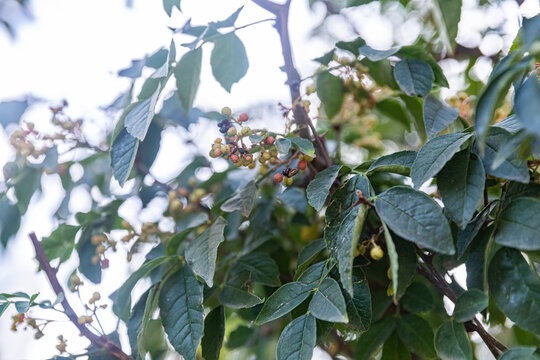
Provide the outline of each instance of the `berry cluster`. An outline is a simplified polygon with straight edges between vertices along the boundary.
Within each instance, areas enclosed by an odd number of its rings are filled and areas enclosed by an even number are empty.
[[[297,168],[292,168],[288,165],[285,169],[283,169],[281,173],[276,173],[273,178],[275,183],[280,183],[283,181],[284,186],[290,186],[293,182],[293,177],[300,171],[304,171],[307,167],[307,163],[312,161],[314,159],[308,155],[298,154],[298,159]]]

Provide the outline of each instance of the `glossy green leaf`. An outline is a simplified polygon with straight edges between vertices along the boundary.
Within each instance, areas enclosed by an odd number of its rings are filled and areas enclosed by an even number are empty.
[[[352,53],[357,57],[358,57],[359,53],[358,49],[362,46],[366,44],[366,42],[360,37],[359,37],[354,40],[350,41],[340,41],[336,42],[336,47],[350,52]]]
[[[213,279],[215,270],[218,246],[225,240],[223,235],[224,229],[227,224],[226,220],[220,216],[212,224],[212,225],[190,242],[185,251],[185,258],[187,263],[196,275],[204,279],[209,287],[213,287]]]
[[[469,338],[465,329],[464,325],[458,322],[450,320],[443,323],[436,332],[435,339],[435,348],[440,359],[445,360],[472,360],[473,356],[472,349]]]
[[[290,137],[292,138],[288,138],[294,147],[300,151],[304,154],[314,158],[316,156],[313,144],[310,140],[300,137]]]
[[[205,360],[218,360],[223,342],[225,333],[225,312],[223,306],[218,306],[208,313],[205,318],[204,323],[204,334],[201,341],[202,355]]]
[[[471,243],[483,226],[485,222],[489,217],[489,213],[493,210],[498,201],[493,201],[483,208],[469,223],[464,230],[458,229],[456,246],[458,259],[462,258]]]
[[[394,55],[400,49],[399,47],[395,47],[385,50],[377,50],[367,45],[364,45],[360,47],[359,46],[358,50],[361,55],[363,55],[370,60],[370,61],[375,62],[388,58],[390,56]]]
[[[230,285],[225,285],[219,295],[219,299],[221,303],[225,306],[236,309],[250,308],[263,302],[263,300],[257,296],[247,291],[235,287]]]
[[[363,175],[356,175],[346,180],[333,194],[325,212],[325,217],[328,224],[332,223],[337,217],[341,216],[344,212],[348,210],[357,202],[358,198],[357,192],[358,190],[366,197],[372,196],[372,188],[367,177]]]
[[[460,322],[465,322],[470,320],[478,313],[483,310],[488,306],[488,302],[489,298],[485,293],[477,289],[472,289],[465,292],[459,296],[456,302],[453,314],[455,321]]]
[[[149,275],[152,270],[164,263],[169,259],[166,257],[159,257],[146,262],[137,270],[130,275],[130,276],[119,289],[113,305],[113,311],[119,318],[125,321],[128,321],[131,311],[131,292],[133,288],[139,280]]]
[[[317,239],[309,244],[301,250],[298,255],[296,269],[295,273],[298,274],[302,273],[317,256],[320,252],[326,249],[326,242],[322,239]]]
[[[412,314],[408,314],[399,318],[397,329],[399,337],[409,350],[414,353],[425,359],[434,359],[437,357],[434,346],[434,334],[428,322],[419,316]]]
[[[159,300],[160,313],[165,331],[167,333],[169,341],[175,350],[187,360],[196,360],[196,352],[200,341],[203,336],[203,328],[204,310],[202,305],[203,297],[203,286],[197,279],[195,275],[187,265],[186,265],[177,272],[168,278],[161,290]]]
[[[309,314],[307,314],[296,318],[287,325],[281,334],[277,346],[277,360],[311,360],[312,358],[313,350],[316,344],[316,322],[314,317]]]
[[[519,251],[507,248],[502,248],[495,255],[491,261],[488,275],[489,289],[490,293],[498,306],[508,318],[524,329],[536,333],[540,333],[540,280],[530,267]]]
[[[433,72],[435,84],[444,87],[450,87],[441,67],[439,66],[437,62],[424,46],[418,45],[411,45],[409,46],[402,46],[398,52],[395,55],[402,59],[418,59],[423,61],[427,63],[431,68]]]
[[[500,356],[498,360],[536,360],[540,359],[540,358],[534,354],[538,347],[514,347],[506,351]]]
[[[353,267],[353,296],[351,297],[347,292],[343,292],[345,299],[349,321],[348,326],[352,327],[355,331],[363,332],[369,329],[372,318],[372,306],[371,295],[369,285],[364,273],[360,267]]]
[[[506,206],[500,214],[497,220],[497,228],[495,236],[495,240],[498,244],[522,250],[540,250],[540,216],[540,200],[533,198],[523,197],[514,199]]]
[[[327,117],[331,119],[340,112],[344,97],[345,92],[343,84],[341,79],[327,71],[324,71],[317,75],[316,82],[317,94],[320,99]]]
[[[240,272],[245,271],[250,273],[250,280],[253,282],[257,282],[268,286],[275,287],[280,286],[281,283],[279,279],[279,270],[277,265],[273,259],[266,253],[255,253],[245,255],[238,259],[232,266],[230,270],[231,274],[235,274]]]
[[[407,95],[411,96],[415,95],[420,96],[424,96],[429,93],[432,87],[434,79],[433,71],[427,63],[421,60],[415,59],[405,59],[395,64],[394,71],[394,75],[396,80],[402,91],[404,91]]]
[[[288,138],[280,138],[276,140],[276,147],[279,153],[286,154],[289,152],[291,145],[291,140]]]
[[[16,301],[14,304],[16,309],[18,313],[23,314],[27,312],[29,310],[30,306],[30,302],[28,301]]]
[[[418,313],[427,312],[433,309],[435,305],[434,300],[432,296],[429,288],[424,284],[420,282],[413,282],[407,289],[400,301],[400,304],[409,312],[414,313]]]
[[[199,47],[184,54],[177,64],[175,70],[177,89],[181,104],[185,112],[189,112],[191,110],[200,82],[200,77],[202,57],[202,48]]]
[[[424,122],[426,133],[429,139],[434,137],[443,130],[447,128],[450,124],[456,120],[459,114],[459,110],[449,106],[430,94],[425,97],[423,106]]]
[[[277,289],[266,301],[255,322],[257,325],[261,325],[276,319],[286,314],[295,308],[310,296],[316,286],[314,283],[306,284],[299,282],[290,282]]]
[[[310,313],[315,317],[321,320],[332,322],[348,322],[345,300],[342,295],[338,284],[334,279],[327,277],[319,286],[315,292],[311,301],[310,300],[309,309]]]
[[[210,61],[214,77],[226,91],[230,92],[233,84],[234,84],[244,77],[248,70],[249,64],[245,48],[242,42],[234,32],[229,33],[218,37],[214,41],[214,47],[212,51]]]
[[[516,153],[516,149],[520,149],[521,144],[525,142],[525,141],[529,136],[526,131],[519,131],[513,134],[509,137],[507,142],[503,143],[497,150],[496,154],[491,162],[491,169],[494,170],[498,168],[502,164],[510,157],[515,157]]]
[[[366,173],[370,174],[378,172],[389,172],[409,176],[411,168],[417,155],[415,151],[406,150],[393,153],[388,155],[382,156],[375,160],[369,167]]]
[[[257,188],[254,181],[251,181],[244,186],[244,187],[240,189],[230,198],[221,205],[221,210],[227,212],[240,211],[244,217],[248,217],[252,210],[255,203]]]
[[[483,197],[485,182],[485,174],[484,167],[481,160],[474,154],[469,154],[469,150],[466,149],[456,154],[443,168],[437,176],[437,184],[441,198],[449,215],[460,228],[464,229],[472,218]]]
[[[432,139],[422,146],[411,168],[411,177],[415,188],[419,188],[427,181],[431,178],[437,175],[447,162],[459,151],[461,146],[471,137],[471,134],[463,133],[453,133],[439,136]]]
[[[355,351],[355,360],[367,360],[371,359],[373,355],[391,335],[396,327],[395,317],[387,317],[373,324],[368,331],[361,334],[358,339]]]
[[[158,86],[153,92],[151,96],[134,104],[127,113],[124,119],[124,124],[128,133],[132,136],[140,140],[144,140],[148,131],[151,122],[155,113],[155,107],[161,90]]]
[[[345,290],[351,295],[353,294],[352,277],[352,268],[354,255],[368,210],[367,205],[359,205],[345,211],[342,215],[334,220],[325,228],[324,235],[328,247],[331,253],[338,262],[338,268],[340,276],[340,280]]]
[[[526,162],[519,159],[516,152],[509,156],[496,168],[493,165],[499,151],[504,145],[510,141],[512,134],[504,129],[497,127],[491,127],[485,142],[485,155],[483,159],[485,169],[487,174],[500,178],[525,183],[529,183],[529,174]]]
[[[390,228],[395,233],[406,240],[413,242],[420,246],[428,248],[442,254],[454,254],[455,250],[449,224],[443,214],[441,209],[435,201],[425,194],[409,187],[401,186],[395,186],[378,195],[375,202],[375,206],[378,214],[381,218]],[[439,234],[434,238],[433,233]]]
[[[382,352],[381,360],[411,360],[411,354],[405,346],[400,340],[395,332],[384,344]]]
[[[342,167],[341,165],[334,165],[318,173],[312,181],[308,184],[307,191],[307,198],[309,203],[315,210],[320,211],[324,205],[330,190]]]

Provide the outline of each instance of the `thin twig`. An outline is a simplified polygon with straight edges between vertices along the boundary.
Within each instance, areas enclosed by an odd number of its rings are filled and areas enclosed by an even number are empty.
[[[91,331],[85,324],[79,324],[77,315],[68,301],[65,295],[61,302],[64,312],[75,326],[79,329],[80,333],[88,339],[93,345],[106,351],[111,356],[120,360],[133,360],[133,358],[125,353],[114,343],[105,336],[99,336]],[[45,273],[56,295],[58,296],[62,293],[65,294],[65,293],[56,276],[56,269],[52,268],[46,255],[38,239],[33,231],[29,235],[35,250],[37,259],[41,267]]]

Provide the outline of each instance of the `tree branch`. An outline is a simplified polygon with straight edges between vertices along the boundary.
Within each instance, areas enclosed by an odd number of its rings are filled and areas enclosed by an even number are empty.
[[[61,304],[70,321],[79,329],[80,333],[88,339],[91,343],[93,345],[106,351],[111,356],[120,360],[133,360],[133,358],[125,353],[114,343],[105,336],[99,336],[91,331],[83,324],[79,324],[77,315],[69,303],[65,295],[61,303]],[[56,269],[52,268],[40,242],[33,231],[29,235],[35,250],[37,259],[41,267],[45,273],[56,295],[65,294],[65,293],[56,276]]]
[[[427,269],[419,263],[417,267],[418,272],[440,290],[448,299],[454,303],[457,301],[457,296],[446,281],[433,265],[431,257],[427,255],[416,246],[416,251],[425,264]],[[507,348],[484,329],[481,323],[474,317],[470,323],[469,321],[469,328],[477,332],[489,349],[495,358],[498,358],[501,352],[507,351]]]
[[[301,80],[298,72],[294,64],[288,26],[288,21],[290,5],[291,0],[287,0],[284,4],[280,4],[267,0],[253,0],[253,2],[275,15],[276,17],[275,27],[279,35],[285,65],[284,66],[287,77],[287,84],[289,88],[294,118],[298,125],[307,125],[311,131],[316,142],[315,147],[317,153],[322,156],[324,160],[324,165],[317,159],[314,160],[316,168],[319,170],[331,165],[331,161],[323,141],[317,133],[315,128],[303,105],[297,101],[301,98],[300,89]],[[300,131],[300,136],[306,138],[310,137],[309,132],[306,127]]]

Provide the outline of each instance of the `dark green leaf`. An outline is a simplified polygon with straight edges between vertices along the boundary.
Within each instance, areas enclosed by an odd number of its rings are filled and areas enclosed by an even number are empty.
[[[353,296],[351,297],[347,292],[343,292],[346,302],[347,312],[349,319],[349,324],[354,330],[363,332],[369,329],[372,316],[372,312],[371,295],[369,285],[364,273],[360,267],[353,267]]]
[[[232,212],[237,210],[241,212],[244,217],[248,217],[252,210],[255,203],[256,193],[257,189],[253,180],[248,183],[242,189],[238,190],[235,194],[221,205],[221,210],[227,212]]]
[[[397,292],[396,297],[397,299],[401,298],[411,283],[416,273],[417,262],[417,258],[414,246],[412,243],[403,240],[396,237],[394,237],[393,240],[395,244],[396,250],[398,254],[398,261],[399,265],[398,272],[398,279],[399,279]]]
[[[529,183],[529,174],[526,162],[525,162],[517,158],[517,151],[508,157],[502,164],[495,168],[492,166],[497,156],[499,149],[511,139],[512,135],[510,132],[498,127],[491,127],[485,142],[485,156],[483,159],[485,169],[487,174],[500,178],[525,183]]]
[[[324,71],[317,75],[316,83],[317,93],[320,99],[327,117],[331,119],[338,114],[342,106],[345,92],[343,84],[341,79],[327,71]]]
[[[540,214],[540,200],[532,198],[523,197],[512,200],[503,210],[500,214],[497,220],[497,228],[495,236],[495,240],[498,244],[522,250],[540,250],[540,217],[537,215]]]
[[[227,224],[226,220],[220,216],[212,224],[212,225],[190,242],[185,251],[185,258],[187,263],[196,275],[204,279],[209,287],[213,287],[213,279],[215,270],[217,253],[218,246],[224,241],[223,233],[224,229]]]
[[[538,347],[514,347],[506,351],[500,356],[498,360],[537,360],[540,358],[534,354]]]
[[[155,112],[155,108],[160,92],[159,85],[151,96],[134,104],[127,113],[124,119],[124,124],[128,133],[139,140],[144,140]]]
[[[196,360],[196,352],[200,341],[203,336],[203,326],[204,310],[202,305],[203,297],[203,286],[197,279],[189,267],[186,265],[166,280],[160,293],[159,302],[160,312],[164,328],[168,336],[169,341],[175,350],[187,360]]]
[[[268,286],[275,287],[280,286],[279,273],[278,267],[273,259],[266,253],[252,253],[241,257],[232,266],[230,272],[234,274],[244,271],[249,272],[251,281],[260,283]]]
[[[133,308],[132,314],[127,323],[127,332],[130,346],[132,350],[132,356],[136,358],[140,358],[138,351],[138,341],[137,339],[139,334],[143,328],[143,320],[148,297],[150,289],[143,294]]]
[[[485,183],[485,174],[484,167],[481,160],[474,154],[469,154],[469,150],[467,149],[458,153],[446,164],[437,177],[437,183],[442,200],[449,215],[460,228],[464,229],[472,218],[476,209],[482,200]]]
[[[236,309],[246,308],[250,308],[263,302],[263,299],[260,298],[253,294],[243,290],[230,285],[225,285],[219,295],[219,299],[221,303],[225,306]]]
[[[472,319],[477,313],[485,309],[488,305],[488,301],[489,299],[487,295],[481,291],[477,289],[472,289],[465,292],[459,296],[455,305],[453,316],[456,321],[461,322],[465,322]]]
[[[0,102],[0,124],[4,127],[12,123],[18,123],[20,119],[26,110],[28,108],[29,104],[27,100],[14,100],[12,101]]]
[[[68,225],[66,224],[62,224],[47,237],[42,240],[41,244],[49,261],[58,258],[60,259],[60,263],[69,259],[74,247],[75,237],[80,228],[79,226]]]
[[[291,282],[282,286],[269,297],[264,304],[264,305],[255,322],[258,326],[276,319],[286,314],[298,306],[306,299],[307,299],[317,285],[314,283],[310,284],[306,284],[298,282]]]
[[[161,134],[162,128],[155,123],[156,122],[151,122],[147,133],[145,139],[141,142],[136,156],[137,160],[141,162],[147,169],[151,168],[156,158],[160,148],[161,138]]]
[[[334,57],[335,49],[332,49],[332,50],[323,55],[323,56],[313,59],[314,61],[318,62],[323,65],[327,65],[332,61]]]
[[[332,322],[348,322],[345,300],[342,295],[338,284],[334,279],[327,277],[319,286],[315,292],[309,306],[309,310],[312,315],[321,320]]]
[[[401,48],[397,47],[392,48],[385,50],[378,50],[374,49],[367,45],[362,45],[358,50],[361,55],[363,55],[369,59],[370,61],[375,62],[388,58],[390,56],[394,55]]]
[[[8,302],[2,302],[4,303],[0,303],[0,317],[1,317],[3,313],[4,313],[9,306],[11,304]]]
[[[413,151],[406,150],[393,153],[388,155],[382,156],[377,159],[371,164],[366,172],[369,174],[379,172],[390,172],[399,174],[409,176],[411,167],[416,159],[417,153]]]
[[[180,7],[180,1],[182,0],[163,0],[163,6],[165,11],[169,17],[170,17],[172,13],[172,9],[175,7],[179,9],[177,10],[181,10]]]
[[[439,136],[432,139],[422,146],[411,168],[411,177],[415,188],[420,188],[425,182],[439,173],[439,172],[450,159],[459,151],[461,146],[471,137],[471,134],[463,133],[453,133]]]
[[[204,323],[204,334],[201,341],[202,355],[205,360],[218,360],[223,342],[225,331],[225,314],[223,306],[218,306],[211,311],[205,318]]]
[[[472,348],[466,331],[463,324],[451,320],[443,323],[436,333],[435,338],[435,345],[438,356],[443,360],[472,360],[473,358]]]
[[[330,190],[342,167],[341,165],[334,165],[318,173],[315,177],[309,184],[307,188],[307,198],[310,205],[318,211],[320,211],[324,205],[326,199]]]
[[[431,54],[427,52],[425,47],[416,45],[412,45],[410,46],[405,46],[401,47],[399,51],[395,55],[403,59],[418,59],[423,61],[427,63],[431,68],[434,75],[435,83],[440,86],[445,87],[449,87],[448,82],[441,68]]]
[[[409,350],[423,358],[428,359],[436,359],[436,354],[434,346],[434,334],[428,322],[419,316],[412,314],[408,314],[399,318],[397,330],[399,337]]]
[[[358,38],[352,41],[347,42],[343,41],[339,41],[336,43],[336,47],[340,49],[346,50],[352,53],[357,57],[358,57],[359,53],[358,49],[362,46],[363,46],[367,43],[360,37],[358,37]]]
[[[429,139],[434,137],[443,130],[447,128],[450,124],[456,120],[459,114],[459,110],[449,106],[442,102],[434,96],[429,93],[425,98],[423,107],[424,121],[426,133]]]
[[[394,70],[394,75],[397,82],[400,87],[407,95],[411,96],[413,95],[424,96],[430,92],[434,79],[433,71],[427,63],[421,60],[415,59],[406,59],[396,63]]]
[[[496,303],[508,318],[524,329],[536,333],[540,333],[540,280],[537,275],[531,269],[519,251],[507,248],[502,248],[495,255],[490,263],[488,276],[489,288],[491,294]]]
[[[368,331],[360,335],[358,339],[355,351],[355,360],[368,360],[372,358],[372,356],[379,348],[391,335],[393,333],[396,326],[395,318],[391,317],[387,317],[373,324]]]
[[[410,353],[403,343],[399,339],[396,332],[385,342],[383,347],[381,360],[410,360],[411,358]]]
[[[175,70],[176,83],[181,104],[185,112],[189,113],[192,107],[200,82],[200,77],[202,57],[202,48],[199,47],[184,54],[177,64]]]
[[[234,32],[229,33],[218,37],[214,42],[214,48],[212,52],[210,61],[212,68],[212,72],[215,78],[221,85],[224,89],[230,92],[233,84],[238,82],[247,72],[249,65],[245,48],[242,42]]]
[[[298,256],[296,269],[296,273],[299,274],[303,272],[309,265],[311,261],[313,261],[318,254],[326,248],[326,242],[322,239],[317,239],[309,244],[301,250]]]
[[[325,217],[328,224],[332,223],[335,219],[351,208],[358,200],[357,189],[366,197],[372,196],[372,188],[367,177],[363,175],[356,175],[346,181],[335,191],[325,212]]]
[[[400,301],[400,303],[403,307],[403,308],[412,313],[418,313],[427,312],[434,308],[435,305],[434,300],[428,287],[420,282],[413,282],[407,289]]]
[[[437,7],[438,13],[436,16],[436,24],[440,25],[438,31],[441,36],[448,47],[449,44],[450,49],[446,49],[451,52],[458,32],[458,26],[461,16],[462,0],[456,0],[451,1],[441,0],[437,0],[435,3]]]
[[[40,189],[40,182],[42,171],[34,168],[26,167],[22,172],[17,178],[17,181],[14,187],[15,195],[17,199],[17,205],[20,213],[25,214],[28,209],[28,206],[36,190]]]
[[[15,304],[15,307],[18,313],[22,314],[27,312],[29,310],[30,306],[30,302],[28,301],[17,301],[13,304]]]
[[[280,336],[277,346],[277,360],[311,360],[313,351],[316,344],[316,322],[314,317],[308,314],[296,318],[287,325]]]
[[[5,247],[10,239],[18,232],[20,224],[21,219],[21,215],[17,206],[12,204],[6,199],[0,201],[0,243]]]
[[[390,232],[388,228],[384,222],[382,222],[386,247],[389,259],[390,265],[390,269],[392,277],[392,283],[393,295],[394,299],[397,299],[398,286],[399,282],[399,260],[397,251]]]
[[[290,139],[286,138],[278,138],[276,142],[276,147],[279,153],[287,154],[289,151],[291,146],[291,142]]]
[[[459,229],[457,235],[457,251],[458,259],[462,258],[469,246],[480,230],[484,224],[487,219],[489,218],[489,214],[497,203],[497,201],[493,201],[481,210],[467,226],[464,230]]]
[[[535,16],[530,18],[523,18],[522,37],[522,46],[526,48],[532,45],[535,41],[539,39],[540,29],[540,15]]]
[[[540,87],[538,83],[537,75],[533,74],[527,78],[527,79],[520,87],[515,99],[515,111],[520,120],[528,132],[535,134],[536,137],[540,137]]]
[[[302,153],[311,157],[315,157],[315,153],[313,143],[309,140],[304,138],[298,137],[291,137],[289,139],[294,147],[301,151]]]
[[[428,248],[442,254],[448,254],[450,255],[455,253],[452,236],[449,225],[440,208],[436,202],[424,193],[415,190],[409,187],[401,186],[395,186],[377,196],[375,206],[378,214],[394,233],[405,239],[415,243],[420,246]],[[438,234],[435,238],[432,234]]]
[[[114,140],[110,151],[111,163],[114,177],[122,187],[129,176],[129,175],[133,166],[139,143],[138,139],[130,135],[124,127],[118,134]]]

